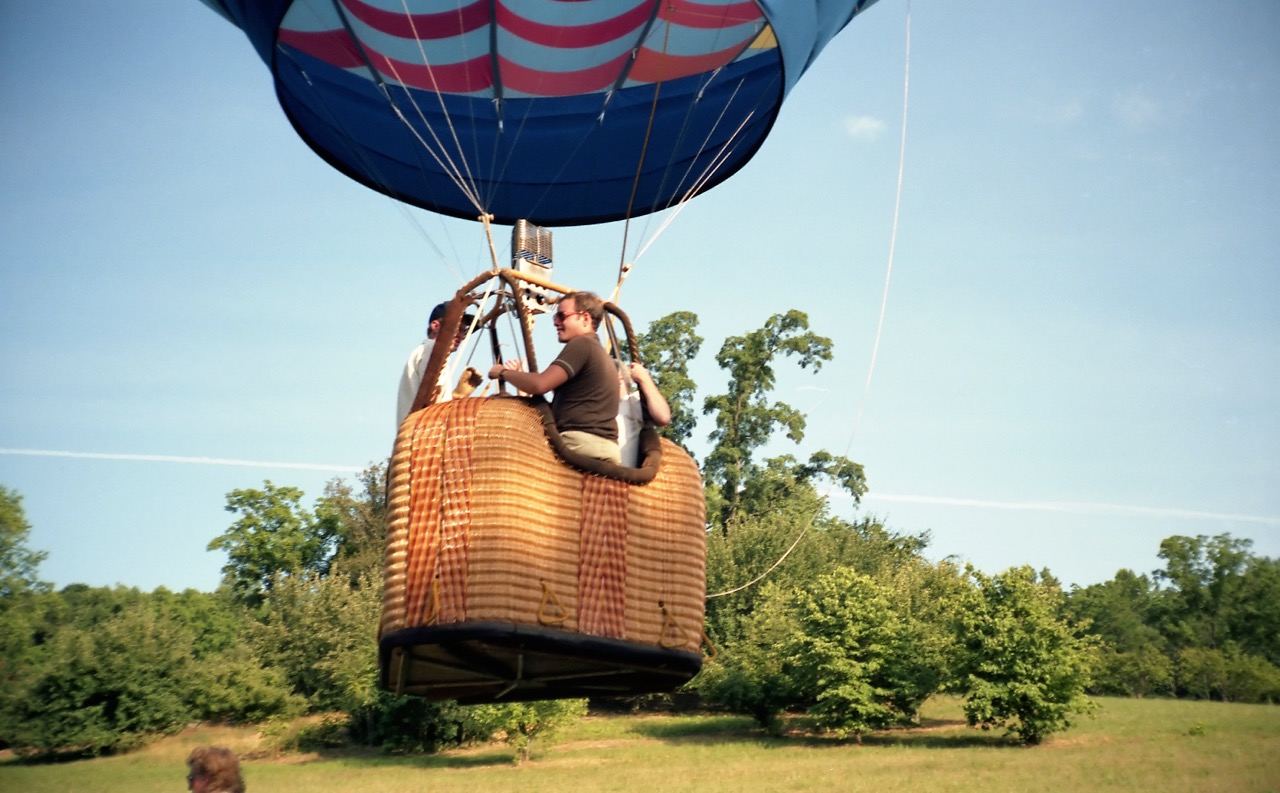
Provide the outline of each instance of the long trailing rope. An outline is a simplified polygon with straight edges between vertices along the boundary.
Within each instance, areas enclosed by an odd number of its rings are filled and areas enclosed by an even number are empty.
[[[891,228],[889,251],[880,309],[870,362],[862,396],[855,414],[855,419],[845,451],[846,458],[852,448],[854,437],[858,431],[870,389],[883,330],[899,225],[907,133],[907,115],[909,90],[911,13],[908,0],[906,13],[905,60],[900,149],[893,220]],[[754,578],[733,588],[705,596],[709,600],[734,594],[755,585],[766,578],[784,562],[799,544],[814,521],[815,514],[803,522],[794,540],[782,555],[767,569]],[[820,502],[827,503],[835,484],[832,480]]]
[[[863,393],[858,405],[853,426],[845,452],[846,457],[852,447],[854,437],[859,429],[866,403],[868,399],[883,331],[899,226],[905,156],[909,86],[910,58],[910,4],[908,0],[907,5],[904,80],[899,164],[898,165],[896,194],[890,239],[889,250],[880,308],[871,356]]]

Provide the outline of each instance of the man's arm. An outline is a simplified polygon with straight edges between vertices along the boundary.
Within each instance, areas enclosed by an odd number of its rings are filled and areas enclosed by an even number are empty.
[[[630,366],[630,371],[633,381],[637,384],[649,417],[656,426],[666,426],[672,421],[672,414],[669,404],[657,387],[648,371],[640,364],[632,362]]]
[[[536,395],[544,394],[557,388],[569,379],[568,371],[553,362],[542,372],[524,372],[515,367],[519,362],[508,362],[504,364],[495,364],[489,371],[488,375],[490,379],[500,378],[524,393]]]

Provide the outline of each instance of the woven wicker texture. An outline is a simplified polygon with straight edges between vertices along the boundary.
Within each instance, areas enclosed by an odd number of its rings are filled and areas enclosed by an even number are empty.
[[[400,429],[389,471],[389,515],[382,634],[413,627],[489,621],[519,623],[697,653],[700,647],[705,593],[705,509],[698,467],[681,448],[664,440],[659,475],[648,485],[632,485],[568,467],[552,452],[537,412],[519,400],[507,398],[472,398],[441,403],[410,415]]]

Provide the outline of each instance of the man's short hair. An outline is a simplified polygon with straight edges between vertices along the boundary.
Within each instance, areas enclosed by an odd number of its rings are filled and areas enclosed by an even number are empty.
[[[443,319],[448,307],[448,302],[442,302],[432,309],[429,319],[429,324],[432,322]]]
[[[597,294],[590,292],[573,292],[565,295],[561,298],[561,302],[567,299],[573,299],[576,310],[588,313],[591,318],[593,330],[598,329],[602,322],[604,315],[604,302]]]
[[[225,747],[211,746],[203,746],[194,748],[188,757],[187,764],[191,774],[202,776],[208,781],[207,788],[211,790],[224,791],[228,793],[244,793],[245,788],[238,760],[235,754]]]

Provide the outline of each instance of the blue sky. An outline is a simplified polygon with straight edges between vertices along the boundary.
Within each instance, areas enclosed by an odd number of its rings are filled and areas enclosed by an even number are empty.
[[[1226,533],[1253,540],[1256,554],[1280,557],[1280,70],[1280,6],[1271,1],[912,2],[905,154],[902,145],[908,4],[881,0],[830,45],[791,95],[767,144],[741,173],[693,202],[640,256],[620,300],[639,327],[675,309],[696,311],[706,344],[693,373],[705,396],[724,387],[713,357],[724,337],[757,328],[773,313],[799,307],[834,344],[835,360],[815,374],[782,364],[776,396],[809,415],[805,441],[775,443],[770,453],[842,452],[865,465],[871,491],[861,508],[833,496],[840,514],[875,513],[900,533],[932,532],[931,558],[954,555],[989,572],[1027,563],[1081,585],[1107,580],[1121,567],[1151,572],[1164,536]],[[194,0],[130,0],[109,4],[10,0],[0,7],[0,481],[23,495],[33,548],[49,552],[40,574],[53,583],[213,589],[224,557],[204,549],[234,518],[223,510],[227,491],[271,482],[303,488],[309,505],[325,483],[389,453],[398,372],[432,305],[489,263],[479,225],[407,210],[334,172],[299,141],[277,107],[266,70],[239,31]],[[556,281],[608,293],[622,252],[620,225],[557,230]],[[656,219],[633,222],[629,256],[659,228]],[[875,344],[892,243],[892,274],[878,349]],[[899,166],[902,205],[893,237]]]

